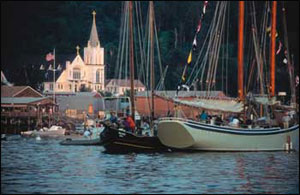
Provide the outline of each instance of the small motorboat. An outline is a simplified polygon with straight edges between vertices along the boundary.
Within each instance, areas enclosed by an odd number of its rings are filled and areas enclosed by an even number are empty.
[[[34,136],[39,136],[43,137],[44,136],[51,136],[49,137],[54,136],[54,137],[57,136],[64,136],[65,134],[66,129],[61,127],[62,126],[58,126],[54,125],[49,128],[43,127],[45,128],[40,129],[39,131],[35,130],[31,131],[27,131],[21,132],[21,135]]]
[[[92,145],[100,145],[100,134],[104,129],[104,127],[96,127],[91,130],[92,134],[91,136],[87,137],[83,136],[82,138],[75,138],[77,139],[68,138],[60,142],[61,145],[81,145],[85,146]]]
[[[163,152],[168,151],[168,148],[162,144],[158,138],[159,137],[153,136],[137,135],[131,132],[125,131],[125,129],[121,127],[120,127],[116,124],[111,123],[108,121],[104,121],[103,124],[105,128],[103,132],[100,135],[100,144],[104,146],[106,154],[107,153],[129,153],[133,152],[138,153],[142,153]]]

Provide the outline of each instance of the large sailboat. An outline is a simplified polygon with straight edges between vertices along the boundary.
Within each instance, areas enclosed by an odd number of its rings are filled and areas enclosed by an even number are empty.
[[[279,50],[275,52],[276,26],[276,18],[277,2],[273,0],[271,13],[270,46],[269,58],[270,68],[265,72],[270,72],[270,78],[266,85],[267,90],[264,90],[263,79],[263,70],[267,68],[263,66],[266,62],[262,54],[262,48],[259,44],[266,41],[259,42],[257,38],[255,14],[250,17],[252,20],[252,32],[254,44],[254,51],[253,67],[257,66],[256,71],[258,75],[256,82],[259,81],[260,91],[259,95],[252,95],[249,89],[247,97],[244,95],[245,91],[244,84],[243,57],[244,41],[243,37],[244,31],[244,2],[240,0],[239,5],[238,46],[238,98],[198,98],[193,101],[184,101],[177,99],[171,100],[179,106],[183,106],[195,108],[215,116],[208,120],[199,121],[199,118],[195,119],[189,119],[181,117],[175,117],[161,118],[158,127],[158,136],[161,142],[168,147],[178,149],[185,149],[211,151],[268,151],[299,150],[299,117],[296,109],[295,92],[293,84],[293,79],[290,80],[291,88],[291,105],[283,105],[275,98],[275,55]],[[207,63],[203,63],[201,81],[205,69],[204,65],[208,63],[206,85],[208,92],[216,84],[216,72],[218,61],[217,54],[220,48],[221,40],[225,18],[226,2],[217,2],[216,9],[211,29],[207,48],[210,58]],[[286,32],[285,10],[283,7],[283,21],[285,29],[285,39],[284,43],[286,48],[285,52],[287,65],[292,67],[292,63],[289,56],[288,44]],[[202,16],[199,23],[201,28],[201,21],[208,1],[205,1]],[[234,117],[240,118],[228,121],[224,118]],[[190,53],[188,59],[189,64],[191,61],[192,53]],[[183,74],[183,80],[185,80],[186,67]],[[249,7],[254,9],[254,2]],[[268,24],[264,21],[263,29]],[[204,54],[204,59],[209,57]],[[290,72],[290,78],[294,74]],[[264,30],[262,35],[267,34]],[[221,122],[214,119],[219,118]]]

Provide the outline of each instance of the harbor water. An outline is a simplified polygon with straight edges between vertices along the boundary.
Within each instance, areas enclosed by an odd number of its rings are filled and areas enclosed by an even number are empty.
[[[245,194],[250,193],[299,194],[299,152],[194,152],[190,153],[178,152],[147,154],[124,154],[120,155],[103,153],[104,148],[100,146],[65,146],[59,145],[60,139],[45,139],[37,140],[33,138],[23,138],[7,141],[1,141],[1,193],[9,194],[57,193],[61,194],[78,193],[88,194],[93,193],[101,194],[108,193],[179,193],[183,194],[196,193],[214,194],[218,193]]]

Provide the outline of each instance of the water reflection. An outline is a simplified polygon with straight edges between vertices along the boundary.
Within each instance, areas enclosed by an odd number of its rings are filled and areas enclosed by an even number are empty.
[[[133,154],[112,155],[104,153],[102,146],[59,146],[59,140],[46,140],[22,139],[13,141],[1,142],[1,189],[3,193],[129,193],[236,193],[284,193],[299,193],[299,153],[271,152],[228,153],[214,152],[182,153],[184,152],[156,154]]]

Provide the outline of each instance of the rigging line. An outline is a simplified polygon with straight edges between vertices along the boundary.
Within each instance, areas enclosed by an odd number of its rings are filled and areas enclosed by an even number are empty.
[[[200,71],[203,66],[201,66],[201,64],[199,68],[199,61],[201,56],[202,56],[202,52],[204,51],[205,46],[208,39],[208,35],[209,33],[206,33],[206,35],[203,45],[202,43],[202,48],[200,50],[199,54],[197,58],[193,69],[192,68],[192,72],[189,77],[187,83],[193,84],[192,83],[194,82]],[[192,76],[194,72],[198,67],[198,70],[195,75],[193,78]],[[210,25],[208,31],[209,32],[211,30],[212,26],[213,25]],[[190,81],[192,77],[193,79],[193,80],[191,83]],[[201,24],[202,26],[202,22],[201,20]],[[201,84],[200,87],[201,88],[202,88]],[[200,32],[201,31],[197,32],[200,33]],[[202,65],[204,64],[202,63],[201,63]],[[200,83],[202,82],[201,80]]]
[[[187,80],[187,83],[193,83],[197,77],[199,72],[201,71],[197,71],[195,74],[195,76],[193,77],[191,76],[195,73],[193,72],[196,71],[197,67],[198,69],[198,70],[201,69],[202,66],[199,67],[199,69],[198,67],[199,66],[199,62],[200,58],[201,57],[205,47],[207,41],[209,36],[209,33],[207,33],[206,37],[200,51],[198,55],[198,57],[195,63],[191,73]],[[193,78],[192,82],[189,81]]]
[[[222,35],[224,31],[224,27],[225,17],[221,18],[223,19],[220,25],[221,25],[221,31],[217,36],[218,40],[217,45],[218,43],[217,48],[215,63],[215,67],[214,71],[213,84],[214,90],[216,87],[216,76],[218,63],[220,50],[222,40],[222,36],[219,35]],[[226,9],[227,5],[225,1],[224,3],[224,7],[222,11],[222,12],[223,17],[226,13]]]
[[[122,45],[123,44],[122,37],[124,40],[124,26],[126,10],[126,3],[121,4],[123,5],[123,10],[121,20],[120,30],[119,43],[118,54],[116,64],[116,68],[117,68],[114,74],[114,78],[118,78],[118,76],[120,68],[120,63],[121,59],[120,59],[122,52],[121,53]]]
[[[211,64],[211,45],[214,38],[214,34],[213,33],[209,40],[207,51],[207,54],[209,58],[209,60],[207,64],[208,64],[208,69],[205,83],[206,89],[208,86],[208,79],[210,74]],[[218,9],[220,4],[221,3],[217,2],[215,13],[212,23],[212,31],[210,32],[215,33],[215,25],[216,27],[215,23],[218,11],[220,10]],[[202,76],[203,74],[205,72],[202,72]],[[206,64],[205,65],[206,67]]]
[[[282,13],[283,11],[282,19],[284,20],[282,20],[284,32],[284,44],[286,48],[286,53],[288,69],[290,84],[291,96],[290,103],[291,101],[290,105],[295,106],[296,102],[296,93],[294,73],[294,65],[293,61],[291,61],[289,49],[288,40],[287,24],[286,17],[286,9],[284,5],[284,1],[282,1]]]
[[[123,31],[123,39],[119,41],[123,42],[122,43],[121,56],[119,63],[119,70],[118,68],[119,73],[117,78],[122,79],[123,66],[124,65],[125,67],[126,67],[125,63],[126,64],[126,62],[123,61],[124,58],[124,54],[126,49],[125,47],[126,43],[126,39],[128,35],[128,2],[125,2],[124,6],[125,6],[124,12],[125,10],[124,17],[124,24],[123,22],[124,26],[121,28],[125,29]],[[123,63],[124,62],[124,63],[124,64]]]
[[[225,74],[226,79],[226,83],[225,87],[226,89],[226,93],[225,93],[228,97],[228,68],[229,54],[228,56],[229,52],[229,28],[230,12],[230,0],[228,3],[228,10],[227,25],[227,41],[226,50],[227,48],[226,57],[227,57],[226,62],[226,76]]]
[[[160,79],[156,88],[156,90],[164,90],[164,86],[162,85],[164,85],[164,81],[166,76],[167,68],[168,70],[168,64],[165,68],[163,73]]]
[[[125,44],[126,42],[125,50],[126,48],[125,53],[125,59],[124,74],[125,72],[124,76],[124,78],[127,82],[128,79],[129,59],[130,61],[129,56],[130,55],[129,52],[129,27],[130,23],[129,25],[129,13],[128,14],[128,19],[127,21],[128,25],[126,27],[126,39]],[[128,12],[129,12],[129,8],[128,7]],[[129,2],[128,3],[129,5]]]
[[[149,117],[151,113],[151,106],[149,96],[150,90],[149,90],[151,86],[150,81],[150,45],[151,47],[150,40],[150,8],[150,4],[148,7],[147,18],[145,34],[146,33],[145,39],[145,43],[147,43],[147,48],[145,50],[147,53],[146,58],[147,56],[146,67],[146,79],[147,89],[146,93],[147,95],[145,107],[147,105],[149,112]]]
[[[263,94],[264,94],[264,90],[262,74],[261,69],[262,66],[261,61],[261,54],[260,56],[261,52],[259,50],[257,38],[257,28],[255,14],[255,10],[254,3],[252,4],[253,8],[253,13],[254,13],[252,18],[253,20],[253,27],[252,31],[253,39],[255,50],[255,51],[257,62],[258,77],[260,81],[260,93]]]
[[[197,48],[197,42],[195,43],[196,39],[197,41],[197,36],[201,29],[202,21],[204,17],[207,4],[208,4],[208,1],[204,1],[202,13],[201,14],[199,22],[198,20],[198,25],[195,33],[193,41],[192,46],[189,53],[188,61],[191,56],[194,50],[195,45]],[[192,60],[192,59],[191,57],[190,62],[189,62],[186,63],[181,77],[181,81],[185,82],[187,84],[186,78],[186,74],[188,65],[190,65]],[[184,77],[184,81],[183,79]]]
[[[266,20],[265,18],[265,24],[263,26],[263,31],[262,36],[264,37],[263,46],[263,50],[262,48],[263,54],[263,62],[264,64],[268,64],[267,61],[267,55],[266,53],[267,49],[266,51],[267,45],[267,39],[266,28],[264,28],[268,26],[267,22],[270,16],[268,13],[270,9],[270,5],[268,1],[266,3],[265,16]],[[268,87],[270,84],[270,75],[266,73],[270,72],[269,71],[269,66],[264,66],[265,74],[265,82]],[[269,89],[267,86],[267,93],[269,93]]]
[[[213,77],[214,71],[216,65],[215,61],[217,57],[218,54],[217,53],[218,37],[220,25],[220,19],[223,8],[223,2],[221,2],[219,14],[216,26],[216,29],[214,33],[214,42],[212,50],[212,58],[210,62],[210,67],[209,76],[207,80],[208,80],[208,91],[211,91],[211,86],[213,81]]]
[[[123,19],[125,11],[125,6],[123,1],[122,3],[123,11],[120,24],[121,24],[120,26],[119,33],[120,31],[119,38],[118,51],[116,63],[116,67],[117,69],[115,70],[119,70],[119,66],[120,64],[119,59],[120,61],[121,47],[121,41],[123,33],[123,29],[124,21]],[[114,78],[117,78],[118,71],[115,71],[114,74]]]
[[[201,91],[203,87],[203,81],[204,73],[206,69],[207,64],[209,63],[208,61],[208,57],[210,57],[209,52],[211,47],[212,41],[212,36],[210,36],[208,43],[206,52],[204,58],[203,62],[201,63],[203,64],[202,67],[203,67],[202,70],[200,82],[201,84]],[[209,32],[207,33],[211,35],[213,31],[215,28],[215,23],[216,19],[219,6],[220,3],[218,1],[216,7],[214,14],[213,19],[211,23]],[[206,87],[206,83],[207,83],[205,80],[204,88]]]
[[[155,17],[154,10],[153,11],[153,15],[154,15],[153,17],[154,29],[156,42],[157,50],[158,59],[160,71],[160,75],[163,76],[163,68],[161,60],[160,48],[160,44],[159,43],[157,29]],[[164,86],[164,83],[163,84]]]
[[[206,51],[205,55],[203,52],[206,45],[207,45],[207,49],[209,47],[208,45],[209,43],[206,44],[207,40],[208,42],[208,36],[209,38],[212,30],[212,26],[214,25],[210,25],[208,31],[207,31],[205,39],[202,47],[200,51],[197,59],[195,63],[195,65],[192,71],[193,72],[197,68],[199,69],[196,72],[194,78],[193,76],[193,81],[190,83],[193,83],[199,75],[199,74],[201,70],[205,70],[205,65],[207,61],[208,52]],[[202,91],[202,85],[203,77],[203,73],[200,80],[200,87]],[[198,68],[199,62],[202,56],[203,55],[202,61],[199,68]],[[191,74],[189,79],[189,81],[192,76]]]
[[[204,66],[201,66],[202,65],[204,64],[202,62],[200,66],[200,67],[198,68],[199,64],[199,62],[203,54],[204,49],[206,45],[206,43],[210,34],[209,32],[211,31],[212,27],[212,25],[210,25],[208,29],[208,33],[207,31],[206,36],[201,48],[197,57],[196,61],[189,77],[188,78],[186,84],[187,82],[190,86],[195,81],[198,76],[200,71],[203,67]],[[197,69],[198,69],[194,77],[193,76],[193,75],[196,70]],[[189,81],[192,79],[192,82]]]
[[[144,49],[142,39],[143,39],[142,36],[143,35],[141,21],[140,4],[140,2],[136,1],[135,1],[136,5],[136,10],[137,14],[136,14],[138,23],[137,21],[138,31],[137,29],[138,34],[138,38],[140,50],[141,63],[140,66],[141,67],[138,75],[138,79],[142,80],[144,84],[145,82],[145,64],[144,53]]]

